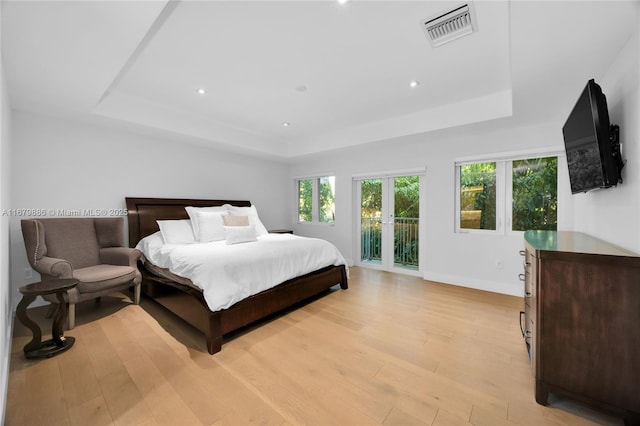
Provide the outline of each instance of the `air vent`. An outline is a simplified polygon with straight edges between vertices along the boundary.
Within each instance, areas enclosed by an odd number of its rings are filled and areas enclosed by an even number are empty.
[[[440,13],[424,20],[421,24],[429,40],[434,47],[439,46],[459,38],[470,34],[476,30],[475,19],[471,3],[467,3],[458,6],[452,10]]]

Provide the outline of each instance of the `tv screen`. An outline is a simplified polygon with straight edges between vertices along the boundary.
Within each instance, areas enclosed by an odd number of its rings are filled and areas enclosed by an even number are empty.
[[[607,188],[616,185],[620,179],[619,153],[617,149],[617,132],[613,145],[606,98],[599,85],[591,78],[578,99],[563,128],[563,132],[572,194],[584,192],[599,188]]]

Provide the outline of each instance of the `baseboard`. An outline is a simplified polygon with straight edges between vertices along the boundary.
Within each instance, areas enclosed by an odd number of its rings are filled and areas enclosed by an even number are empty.
[[[1,398],[0,405],[0,423],[4,424],[5,415],[8,390],[9,372],[11,355],[12,341],[12,333],[15,316],[15,311],[12,316],[9,318],[7,328],[5,335],[5,342],[4,346],[5,350],[0,355],[2,358],[0,368],[0,394]]]
[[[425,280],[433,281],[448,284],[503,294],[520,297],[523,297],[523,286],[514,286],[514,282],[503,283],[478,279],[473,277],[459,276],[444,274],[425,272],[423,276]]]

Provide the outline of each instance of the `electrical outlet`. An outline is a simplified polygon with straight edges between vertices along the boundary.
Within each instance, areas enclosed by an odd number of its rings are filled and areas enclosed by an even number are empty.
[[[25,268],[24,273],[25,278],[27,279],[31,279],[33,276],[33,270],[30,268]]]

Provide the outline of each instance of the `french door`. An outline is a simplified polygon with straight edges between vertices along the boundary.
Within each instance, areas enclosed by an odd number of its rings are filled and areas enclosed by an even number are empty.
[[[357,240],[358,265],[385,270],[417,274],[420,269],[419,259],[420,237],[420,189],[421,175],[398,175],[396,176],[370,177],[355,179],[358,204],[356,221],[357,225]]]

